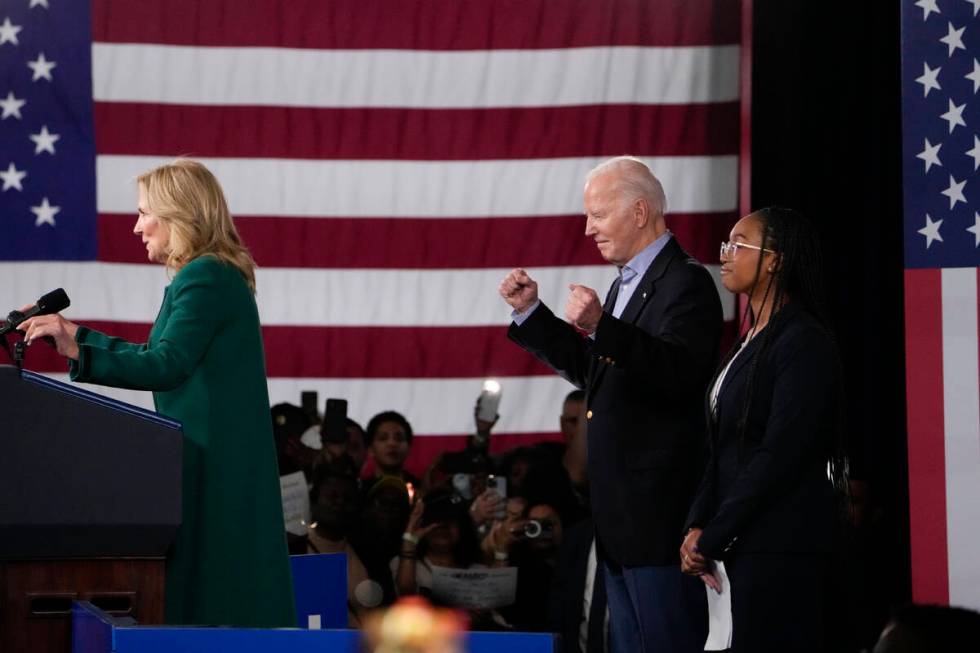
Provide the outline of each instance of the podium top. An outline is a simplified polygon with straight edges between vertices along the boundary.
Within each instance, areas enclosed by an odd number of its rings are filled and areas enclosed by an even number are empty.
[[[58,391],[101,406],[147,420],[155,424],[169,428],[179,430],[183,428],[181,422],[140,407],[110,398],[100,394],[80,388],[74,385],[64,383],[43,375],[24,370],[20,372],[21,380]],[[8,365],[0,365],[0,375],[4,374],[17,373],[16,367]]]

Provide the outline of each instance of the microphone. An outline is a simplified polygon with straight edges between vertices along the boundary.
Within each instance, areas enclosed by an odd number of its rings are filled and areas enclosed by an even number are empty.
[[[15,310],[10,312],[5,323],[0,326],[0,335],[4,335],[16,329],[19,324],[33,316],[57,313],[70,306],[70,300],[64,289],[59,288],[47,293],[38,299],[34,306],[23,313]]]

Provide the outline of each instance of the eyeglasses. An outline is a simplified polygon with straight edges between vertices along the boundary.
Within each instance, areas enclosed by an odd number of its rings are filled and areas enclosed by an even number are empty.
[[[741,242],[730,242],[722,242],[720,248],[720,258],[726,258],[730,257],[733,261],[738,253],[739,248],[746,248],[758,251],[773,253],[775,253],[773,250]]]

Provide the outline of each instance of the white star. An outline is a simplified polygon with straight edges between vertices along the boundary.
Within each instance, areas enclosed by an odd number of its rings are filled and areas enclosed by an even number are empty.
[[[978,12],[979,10],[980,12],[980,0],[965,0],[968,2],[972,4],[973,6],[973,12],[974,16],[976,16]]]
[[[6,171],[0,171],[0,179],[3,182],[2,191],[6,191],[11,188],[14,188],[19,191],[23,190],[21,182],[27,174],[25,171],[18,171],[12,161]]]
[[[949,132],[952,133],[956,125],[966,126],[966,124],[962,117],[962,113],[966,106],[966,103],[958,106],[953,103],[952,99],[949,99],[948,104],[948,111],[940,116],[949,123]]]
[[[975,57],[974,62],[973,71],[965,75],[965,78],[970,80],[973,82],[974,90],[975,95],[980,89],[980,61],[979,63]],[[976,0],[979,4],[980,0]]]
[[[924,150],[916,156],[925,162],[925,170],[927,173],[932,165],[943,166],[938,156],[938,152],[942,144],[931,145],[927,137],[925,140]]]
[[[956,49],[966,49],[962,41],[962,37],[965,27],[955,31],[952,24],[948,22],[948,34],[939,41],[948,44],[948,55],[950,58]]]
[[[980,140],[975,134],[974,139],[974,145],[972,149],[965,152],[965,154],[972,157],[974,160],[975,168],[975,172],[980,166]]]
[[[980,213],[975,213],[975,222],[973,226],[967,227],[966,231],[973,233],[975,238],[975,247],[980,247]]]
[[[36,215],[35,226],[37,227],[43,224],[49,224],[55,226],[54,216],[60,211],[60,207],[50,205],[47,197],[44,197],[40,206],[32,207],[30,210]]]
[[[938,82],[938,75],[942,67],[938,67],[935,69],[930,69],[927,63],[924,62],[924,74],[915,80],[915,81],[923,85],[924,89],[924,97],[926,97],[931,89],[942,90]]]
[[[46,151],[53,155],[55,153],[54,143],[60,139],[60,134],[50,134],[45,124],[39,134],[30,134],[30,139],[36,143],[35,154],[36,155]]]
[[[0,27],[0,45],[9,42],[16,46],[19,45],[17,34],[22,30],[22,26],[13,25],[10,21],[9,17],[5,17],[3,24]]]
[[[927,20],[930,12],[941,13],[937,5],[937,0],[919,0],[914,5],[923,8],[923,20]]]
[[[12,91],[10,91],[5,99],[0,100],[0,109],[2,109],[2,115],[0,115],[0,119],[6,119],[12,116],[18,119],[21,119],[20,109],[26,104],[26,101],[19,99],[14,96]]]
[[[939,228],[944,220],[940,220],[933,222],[928,214],[926,214],[926,226],[917,232],[925,236],[927,240],[926,246],[927,250],[935,239],[940,242],[944,242],[939,232]]]
[[[35,82],[42,78],[52,82],[51,70],[58,64],[55,62],[46,60],[43,52],[41,52],[36,60],[27,62],[27,66],[33,70],[33,74],[32,81]]]
[[[49,9],[48,0],[30,0],[29,9],[36,6],[40,6],[46,9]]]
[[[945,190],[941,192],[950,198],[950,209],[953,209],[957,201],[967,203],[963,193],[963,189],[968,180],[965,179],[961,182],[957,182],[951,174],[949,180],[950,186]]]

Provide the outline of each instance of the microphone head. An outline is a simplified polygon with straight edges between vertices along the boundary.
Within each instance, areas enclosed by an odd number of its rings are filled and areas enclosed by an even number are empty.
[[[57,313],[70,306],[70,300],[64,289],[58,288],[43,295],[36,303],[39,315],[43,315]]]

